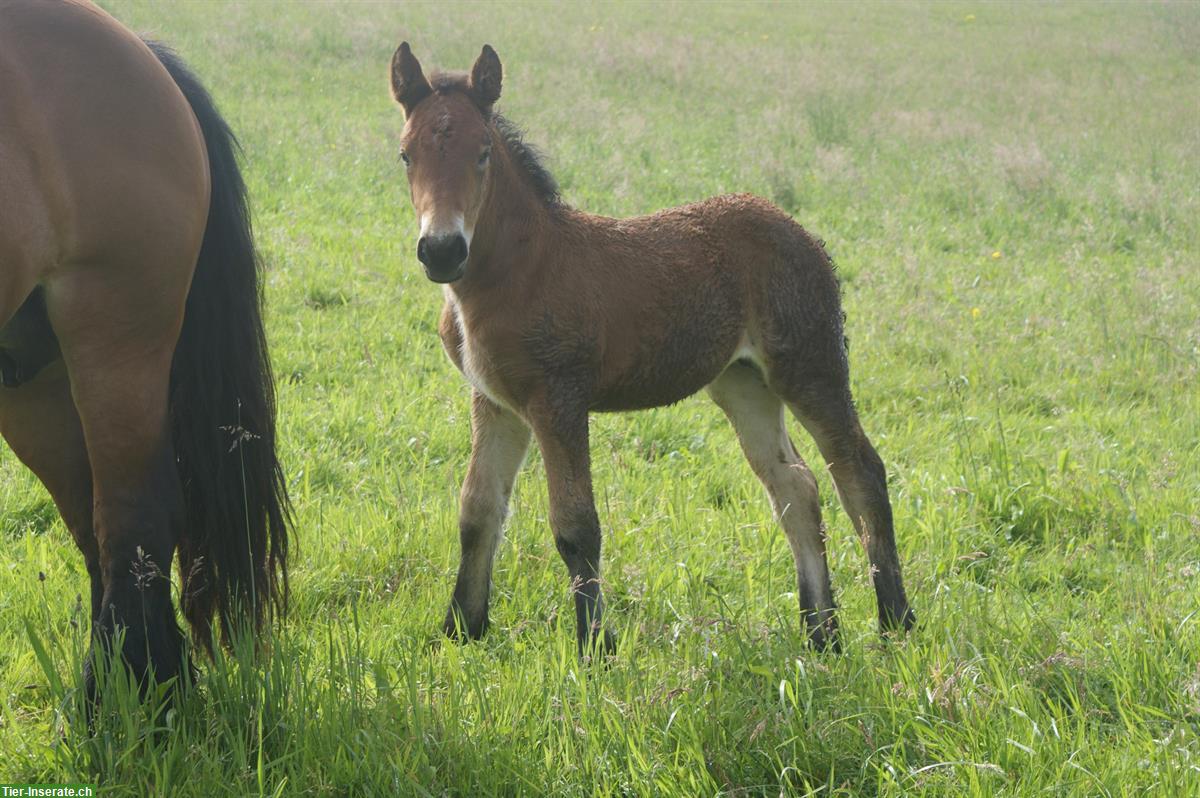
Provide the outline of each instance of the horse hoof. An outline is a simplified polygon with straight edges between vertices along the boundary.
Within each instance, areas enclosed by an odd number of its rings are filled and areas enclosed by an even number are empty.
[[[617,642],[616,636],[608,630],[600,630],[585,638],[578,639],[579,658],[585,663],[596,662],[603,662],[616,654]]]
[[[810,628],[808,632],[807,643],[812,650],[819,653],[825,653],[842,654],[841,640],[836,621],[831,617],[821,624]]]
[[[916,627],[917,622],[915,614],[911,608],[906,606],[900,612],[890,611],[881,612],[879,620],[880,633],[885,636],[910,632]]]
[[[486,614],[482,619],[474,621],[468,620],[461,611],[452,606],[447,612],[442,628],[443,634],[448,638],[459,643],[464,643],[482,638],[489,628],[489,620]]]

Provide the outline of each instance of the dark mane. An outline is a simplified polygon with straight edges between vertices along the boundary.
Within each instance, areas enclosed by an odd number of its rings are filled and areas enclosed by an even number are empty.
[[[543,163],[543,156],[539,150],[525,141],[522,131],[515,125],[499,113],[492,113],[490,121],[506,146],[515,165],[538,197],[547,207],[554,208],[564,206],[556,180]],[[428,78],[434,91],[439,94],[448,94],[454,92],[470,93],[468,73],[463,72],[436,72]]]
[[[493,124],[509,151],[513,161],[543,203],[551,208],[560,207],[563,203],[556,180],[543,164],[541,153],[534,147],[525,142],[522,131],[499,113],[493,116]]]

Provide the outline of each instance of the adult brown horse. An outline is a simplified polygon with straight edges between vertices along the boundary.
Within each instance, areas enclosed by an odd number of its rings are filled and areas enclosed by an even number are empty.
[[[429,279],[447,285],[439,333],[451,359],[473,385],[473,449],[461,498],[460,529],[462,556],[444,631],[475,638],[487,628],[491,570],[512,485],[533,431],[542,453],[549,483],[551,526],[572,580],[580,651],[597,639],[612,647],[607,631],[601,638],[600,533],[589,471],[588,412],[626,410],[672,404],[705,387],[734,425],[746,456],[768,492],[795,557],[801,608],[813,645],[836,644],[834,611],[816,483],[787,436],[785,406],[814,437],[832,473],[839,495],[868,549],[882,629],[910,628],[915,621],[903,589],[883,464],[863,432],[851,399],[838,284],[822,246],[779,209],[751,195],[725,196],[639,218],[616,220],[582,213],[563,205],[554,182],[514,128],[492,110],[501,90],[502,66],[494,50],[485,45],[471,72],[426,76],[405,42],[390,63],[393,95],[407,114],[400,147],[421,229],[416,253]]]
[[[182,609],[200,646],[209,647],[214,612],[226,635],[249,620],[256,625],[285,599],[289,504],[275,452],[274,394],[261,319],[259,271],[233,137],[202,86],[169,50],[143,42],[91,3],[42,0],[0,0],[0,375],[0,430],[13,450],[47,487],[82,554],[90,577],[94,642],[104,650],[123,627],[123,657],[138,678],[169,679],[180,672],[185,657],[171,599],[169,574],[174,553],[179,549]]]

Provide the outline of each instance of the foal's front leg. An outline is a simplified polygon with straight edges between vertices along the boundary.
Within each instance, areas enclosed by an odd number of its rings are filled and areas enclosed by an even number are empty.
[[[472,395],[472,454],[461,494],[459,527],[460,531],[461,557],[454,593],[443,626],[444,632],[451,637],[479,638],[488,627],[488,604],[493,564],[514,481],[523,461],[530,437],[530,430],[518,416],[494,403],[477,390]]]
[[[575,605],[579,653],[582,657],[600,647],[602,653],[613,653],[615,640],[602,626],[603,603],[600,582],[601,533],[592,492],[587,412],[585,408],[569,412],[560,406],[532,416],[531,421],[542,453],[548,481],[551,522],[557,548],[568,568]]]

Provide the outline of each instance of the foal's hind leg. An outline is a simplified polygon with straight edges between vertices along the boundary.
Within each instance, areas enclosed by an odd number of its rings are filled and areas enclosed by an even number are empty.
[[[60,361],[49,366],[31,381],[16,388],[0,388],[0,431],[16,455],[41,481],[52,497],[67,527],[83,555],[90,580],[90,619],[93,623],[98,617],[103,588],[99,552],[92,525],[92,495],[91,472],[79,418],[74,406],[64,364]]]
[[[827,463],[843,506],[849,515],[868,553],[877,600],[880,629],[884,631],[911,629],[915,622],[915,616],[908,603],[902,581],[884,465],[862,429],[851,399],[847,380],[824,381],[814,380],[789,396],[789,407],[813,437]]]
[[[709,386],[709,394],[727,415],[735,429],[747,460],[768,492],[777,518],[783,527],[795,561],[800,606],[813,645],[821,650],[831,643],[837,648],[835,616],[816,481],[787,436],[782,401],[766,386],[760,372],[752,366],[735,362]]]
[[[493,564],[514,481],[524,459],[530,437],[530,430],[518,416],[494,403],[476,390],[472,398],[472,454],[460,501],[460,531],[461,557],[454,593],[443,627],[447,636],[477,638],[485,632],[488,624],[488,604]]]

